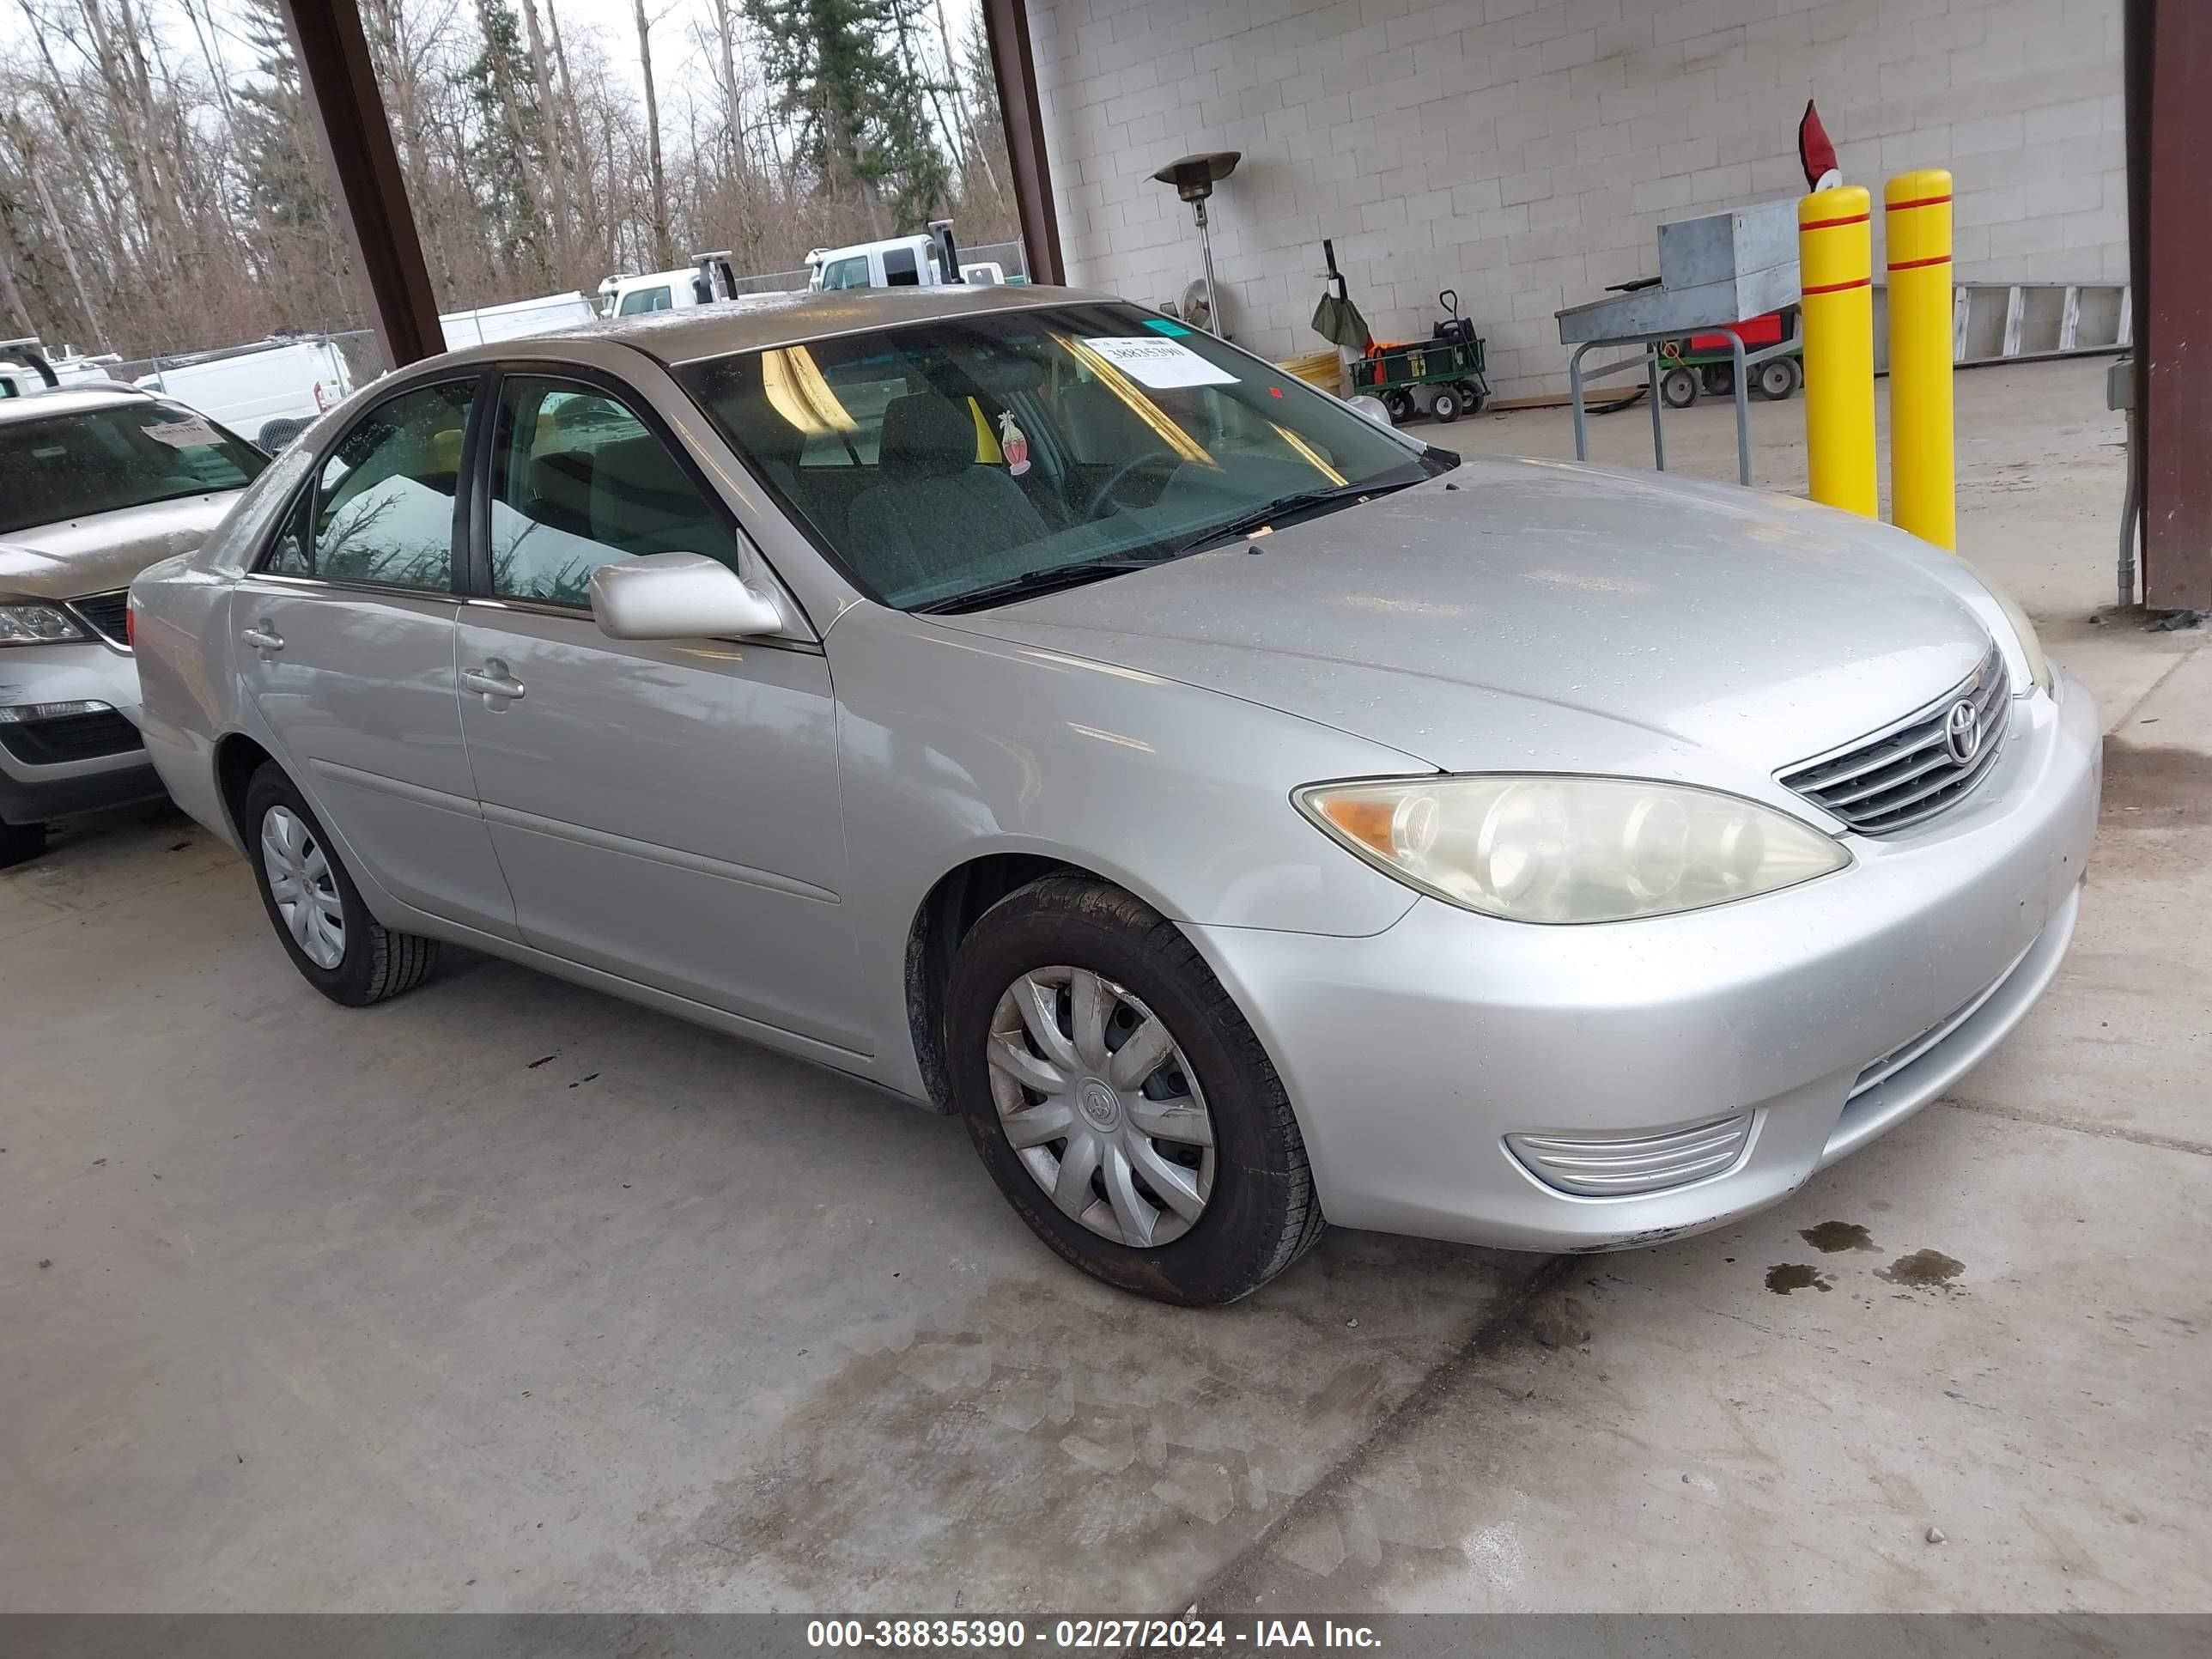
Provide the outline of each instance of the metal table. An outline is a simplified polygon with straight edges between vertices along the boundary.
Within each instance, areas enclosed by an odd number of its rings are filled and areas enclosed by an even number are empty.
[[[1731,325],[1799,303],[1796,204],[1786,200],[1664,225],[1658,228],[1659,281],[1556,313],[1561,344],[1576,346],[1569,368],[1577,457],[1588,460],[1584,384],[1643,367],[1651,407],[1655,466],[1665,470],[1660,377],[1662,342],[1701,332],[1730,331],[1741,483],[1751,483],[1747,371],[1798,346],[1796,335],[1748,353]],[[1641,346],[1641,352],[1585,372],[1583,360],[1595,348]]]

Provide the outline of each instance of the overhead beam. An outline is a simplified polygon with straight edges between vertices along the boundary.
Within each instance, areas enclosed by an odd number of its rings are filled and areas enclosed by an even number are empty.
[[[2126,14],[2131,229],[2143,520],[2143,598],[2153,610],[2212,610],[2212,470],[2204,465],[2206,433],[2212,433],[2212,379],[2202,365],[2212,348],[2212,221],[2203,213],[2203,180],[2212,174],[2212,124],[2203,114],[2212,104],[2212,8],[2200,0],[2129,0]]]
[[[434,293],[356,0],[280,0],[345,228],[371,296],[377,337],[387,366],[396,368],[446,349]]]
[[[1026,0],[983,0],[983,15],[999,95],[1029,273],[1034,281],[1062,285],[1066,278],[1032,52]]]

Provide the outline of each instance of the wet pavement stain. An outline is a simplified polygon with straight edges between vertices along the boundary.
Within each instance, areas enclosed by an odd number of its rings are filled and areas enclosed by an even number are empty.
[[[1924,1249],[1897,1258],[1887,1268],[1876,1270],[1876,1276],[1890,1283],[1911,1288],[1948,1289],[1964,1270],[1964,1263],[1940,1251]]]
[[[1799,1237],[1822,1253],[1833,1254],[1847,1251],[1872,1252],[1877,1248],[1866,1227],[1862,1224],[1830,1220],[1801,1231]]]
[[[734,1559],[797,1595],[825,1596],[857,1584],[880,1600],[911,1600],[963,1577],[1030,1585],[1038,1595],[1086,1603],[1121,1593],[1164,1602],[1231,1560],[1509,1299],[1519,1259],[1352,1233],[1326,1239],[1305,1265],[1221,1318],[1200,1318],[1073,1279],[1006,1278],[933,1318],[857,1326],[840,1338],[842,1364],[781,1407],[773,1439],[712,1486],[659,1569],[714,1583]],[[1040,1563],[1039,1540],[1053,1540],[1064,1556]]]
[[[1810,1264],[1787,1263],[1771,1267],[1765,1274],[1765,1282],[1767,1290],[1780,1295],[1788,1295],[1796,1291],[1810,1288],[1826,1293],[1833,1288],[1832,1280]]]

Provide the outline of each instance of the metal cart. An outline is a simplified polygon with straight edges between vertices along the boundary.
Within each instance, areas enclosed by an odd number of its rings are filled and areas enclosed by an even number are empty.
[[[1474,332],[1471,321],[1459,316],[1457,291],[1448,288],[1438,294],[1438,303],[1449,313],[1427,341],[1395,343],[1376,343],[1368,354],[1351,360],[1348,395],[1370,395],[1381,398],[1395,422],[1408,419],[1420,406],[1416,392],[1425,388],[1428,397],[1427,413],[1444,424],[1480,409],[1492,392],[1487,382],[1484,341]]]
[[[1798,307],[1791,307],[1731,325],[1722,330],[1662,342],[1659,347],[1662,365],[1661,395],[1668,408],[1687,408],[1702,394],[1727,397],[1734,391],[1733,351],[1728,336],[1737,335],[1747,352],[1759,352],[1748,390],[1768,401],[1786,401],[1802,384],[1802,339],[1798,331]],[[1784,355],[1766,354],[1763,347],[1786,345]]]

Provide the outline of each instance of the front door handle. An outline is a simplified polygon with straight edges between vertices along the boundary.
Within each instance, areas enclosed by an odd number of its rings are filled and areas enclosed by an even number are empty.
[[[282,636],[276,633],[270,623],[264,618],[240,631],[240,640],[264,656],[283,650],[285,643]]]
[[[487,660],[480,668],[461,670],[458,679],[463,689],[482,696],[494,704],[521,699],[526,694],[526,685],[510,676],[507,665],[503,660],[495,658]]]

